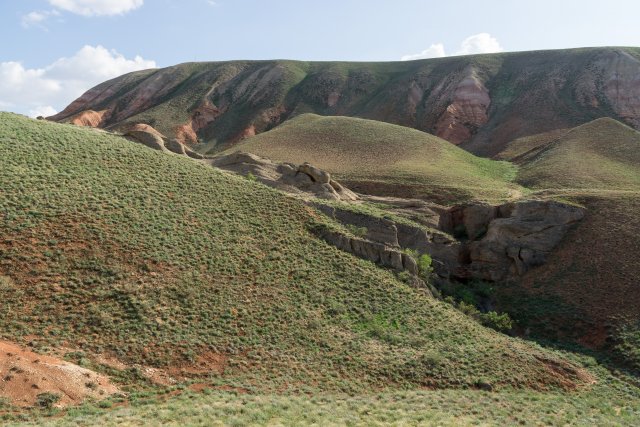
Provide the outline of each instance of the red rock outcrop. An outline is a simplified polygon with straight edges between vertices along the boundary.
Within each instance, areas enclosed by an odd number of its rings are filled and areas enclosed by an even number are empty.
[[[188,122],[177,127],[175,131],[175,138],[181,143],[185,145],[190,145],[198,143],[198,137],[197,132],[205,128],[219,116],[220,110],[207,100],[192,112],[191,118]]]
[[[109,110],[95,111],[91,110],[87,110],[79,113],[75,115],[68,119],[69,123],[79,126],[92,127],[100,127],[109,116],[110,114]]]
[[[478,77],[477,72],[473,67],[469,67],[464,71],[464,76],[455,89],[451,101],[444,112],[440,117],[436,125],[436,135],[457,145],[470,139],[477,130],[488,121],[487,110],[491,101],[488,91],[481,79]]]

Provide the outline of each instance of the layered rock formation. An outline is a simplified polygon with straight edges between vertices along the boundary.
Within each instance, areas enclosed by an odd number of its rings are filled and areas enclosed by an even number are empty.
[[[600,117],[611,116],[636,128],[640,127],[640,50],[633,48],[591,48],[585,49],[512,53],[467,56],[381,64],[280,61],[241,61],[183,64],[163,69],[135,72],[98,85],[50,119],[115,129],[125,124],[146,123],[155,127],[164,134],[185,144],[206,143],[209,150],[216,151],[243,137],[263,132],[300,113],[312,112],[324,115],[358,116],[416,128],[440,136],[477,154],[494,155],[503,150],[508,142],[519,137],[575,126]]]
[[[217,157],[206,161],[210,165],[246,176],[250,175],[262,183],[287,192],[297,194],[306,194],[323,199],[352,201],[358,199],[357,195],[346,188],[331,178],[330,174],[307,163],[300,165],[296,165],[289,163],[275,163],[268,159],[250,153],[237,152]]]
[[[176,139],[169,139],[149,125],[143,124],[137,124],[129,127],[123,134],[124,137],[134,142],[140,143],[150,148],[165,152],[169,152],[190,157],[196,159],[203,159],[204,157],[183,144]]]
[[[463,234],[469,239],[463,246],[462,263],[458,275],[494,281],[498,281],[521,276],[532,268],[544,264],[552,250],[559,244],[571,226],[584,217],[584,209],[574,206],[552,201],[522,201],[498,206],[480,205],[471,205],[453,208],[448,214],[443,215],[443,229]]]
[[[456,279],[478,279],[498,282],[520,277],[533,268],[544,264],[552,251],[561,241],[571,226],[583,218],[585,209],[552,201],[522,201],[495,206],[484,204],[470,204],[443,210],[440,217],[440,230],[425,228],[357,212],[316,203],[315,207],[341,223],[366,228],[364,238],[390,249],[410,249],[419,253],[427,253],[432,257],[434,270],[439,276]]]

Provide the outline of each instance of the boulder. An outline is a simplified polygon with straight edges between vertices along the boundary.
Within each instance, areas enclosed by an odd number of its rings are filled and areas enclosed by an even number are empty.
[[[330,174],[315,167],[306,162],[298,167],[298,171],[307,175],[315,182],[322,184],[330,182]]]
[[[140,143],[150,148],[161,151],[168,151],[165,146],[164,141],[162,137],[154,133],[143,130],[131,130],[123,135],[128,139]]]

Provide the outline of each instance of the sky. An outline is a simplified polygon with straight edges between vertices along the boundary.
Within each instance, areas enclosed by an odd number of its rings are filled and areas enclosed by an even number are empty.
[[[468,54],[599,46],[640,46],[640,1],[634,0],[341,0],[0,0],[0,109],[33,116],[54,114],[96,84],[128,72],[192,61],[215,61],[237,59],[279,59],[369,61],[395,61]]]

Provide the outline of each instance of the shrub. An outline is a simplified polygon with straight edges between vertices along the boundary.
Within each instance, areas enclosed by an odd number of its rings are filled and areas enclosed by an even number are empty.
[[[510,317],[508,313],[498,313],[494,311],[489,312],[480,314],[480,323],[495,330],[502,332],[507,332],[511,330],[513,326],[513,321]]]
[[[37,395],[36,400],[36,405],[41,408],[48,409],[52,408],[61,398],[61,395],[49,392],[45,392]]]
[[[421,276],[426,279],[430,276],[433,271],[432,263],[432,259],[429,255],[425,253],[418,257],[416,261],[417,261],[418,269]]]
[[[355,225],[349,224],[347,225],[346,226],[347,230],[352,234],[357,237],[364,238],[368,232],[368,231],[367,227],[359,227]]]
[[[251,172],[248,172],[246,176],[245,177],[247,180],[255,182],[257,181],[257,177]]]

